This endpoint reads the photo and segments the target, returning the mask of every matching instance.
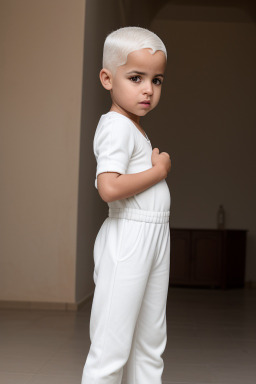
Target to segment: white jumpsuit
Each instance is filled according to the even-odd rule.
[[[163,180],[144,191],[128,198],[108,203],[109,212],[96,237],[94,248],[94,276],[95,287],[90,320],[90,332],[91,346],[84,367],[81,384],[121,384],[124,367],[127,375],[126,384],[160,384],[164,365],[162,357],[167,341],[166,304],[169,282],[170,256],[170,240],[169,221],[171,198],[167,182]],[[126,174],[142,172],[152,167],[151,157],[152,147],[150,142],[126,116],[111,111],[101,117],[96,130],[94,140],[94,152],[97,162],[95,185],[97,189],[97,174],[104,172],[116,172]]]

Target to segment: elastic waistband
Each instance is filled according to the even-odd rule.
[[[128,208],[130,207],[122,208],[113,208],[109,207],[109,211],[108,216],[114,218],[123,218],[133,220],[146,222],[153,223],[164,223],[169,222],[170,211],[155,211],[143,210],[135,208]]]

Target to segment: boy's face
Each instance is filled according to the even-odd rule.
[[[165,54],[161,51],[156,51],[154,54],[150,53],[150,49],[147,48],[134,51],[128,55],[126,64],[117,67],[115,75],[110,77],[110,91],[112,99],[112,105],[111,109],[139,121],[140,116],[145,116],[148,112],[154,109],[160,100],[163,78],[166,65],[166,59]]]

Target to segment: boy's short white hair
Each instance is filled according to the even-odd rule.
[[[139,50],[145,48],[150,48],[153,54],[158,50],[162,51],[165,55],[167,60],[167,51],[165,46],[161,39],[157,35],[151,31],[147,29],[139,27],[124,27],[114,31],[109,34],[105,40],[103,51],[103,68],[110,70],[114,74],[117,67],[126,63],[128,54],[134,51]]]

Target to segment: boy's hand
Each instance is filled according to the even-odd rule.
[[[169,171],[170,173],[171,167],[171,162],[169,154],[166,152],[159,153],[159,149],[157,148],[153,148],[151,159],[153,167],[156,166],[160,168],[161,169],[163,169],[166,174],[166,178]]]

